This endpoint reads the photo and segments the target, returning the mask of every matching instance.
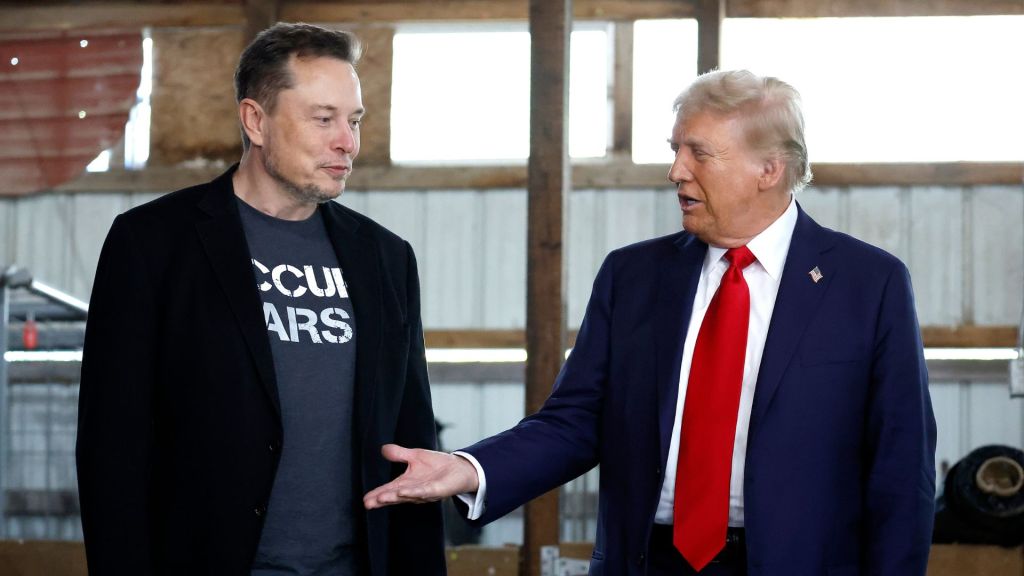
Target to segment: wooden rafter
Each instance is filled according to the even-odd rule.
[[[1024,163],[1001,163],[848,164],[813,164],[814,186],[947,186],[1020,185],[1024,180]],[[526,166],[468,166],[454,169],[450,166],[427,167],[414,166],[366,165],[357,161],[355,170],[348,183],[348,191],[428,190],[433,189],[471,189],[476,190],[526,188]],[[102,173],[86,173],[77,179],[57,188],[58,192],[76,193],[145,192],[164,192],[178,189],[212,179],[221,172],[219,168],[202,169],[153,166],[141,171],[116,170]],[[578,189],[656,189],[668,186],[666,165],[637,165],[630,162],[613,160],[608,162],[579,164],[572,167],[573,186]]]
[[[66,1],[35,2],[27,7],[25,2],[0,2],[0,30],[60,29],[137,26],[202,26],[245,25],[247,8],[241,1],[177,2],[138,2],[123,0],[95,1]],[[281,1],[279,17],[284,20],[297,21],[363,23],[380,22],[465,20],[525,20],[527,16],[527,0],[442,0],[430,2],[419,0],[336,0],[332,1]],[[1018,0],[938,0],[927,2],[919,0],[727,0],[726,17],[789,17],[938,16],[971,15],[1024,15],[1024,4]],[[625,20],[694,17],[699,0],[575,0],[573,13],[575,19]]]
[[[958,327],[936,326],[926,326],[921,329],[924,346],[930,348],[1011,348],[1017,346],[1017,326],[962,326]],[[468,330],[426,330],[425,335],[426,347],[431,348],[491,348],[524,348],[526,343],[525,331],[521,330]],[[577,331],[570,331],[567,337],[567,347],[573,347]]]

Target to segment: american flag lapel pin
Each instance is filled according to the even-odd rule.
[[[823,275],[820,270],[816,265],[812,270],[808,272],[808,274],[814,283],[818,283],[823,277]]]

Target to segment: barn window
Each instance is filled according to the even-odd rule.
[[[526,25],[503,24],[499,25],[477,24],[473,25],[404,25],[395,34],[392,94],[391,157],[398,163],[464,163],[526,160],[529,150],[530,43]],[[572,157],[604,157],[608,145],[610,126],[610,107],[608,90],[610,57],[608,25],[595,23],[580,23],[571,35],[571,54],[569,150]]]

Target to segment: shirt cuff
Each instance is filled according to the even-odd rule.
[[[477,473],[479,486],[475,494],[472,492],[458,494],[457,498],[468,506],[467,520],[478,520],[483,514],[485,509],[486,479],[485,474],[481,466],[475,457],[465,452],[460,451],[456,451],[452,453],[469,461],[473,466]]]

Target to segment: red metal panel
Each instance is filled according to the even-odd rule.
[[[114,145],[121,137],[139,84],[142,65],[141,31],[123,31],[71,30],[0,35],[0,196],[23,195],[51,188],[77,177],[100,152]]]

